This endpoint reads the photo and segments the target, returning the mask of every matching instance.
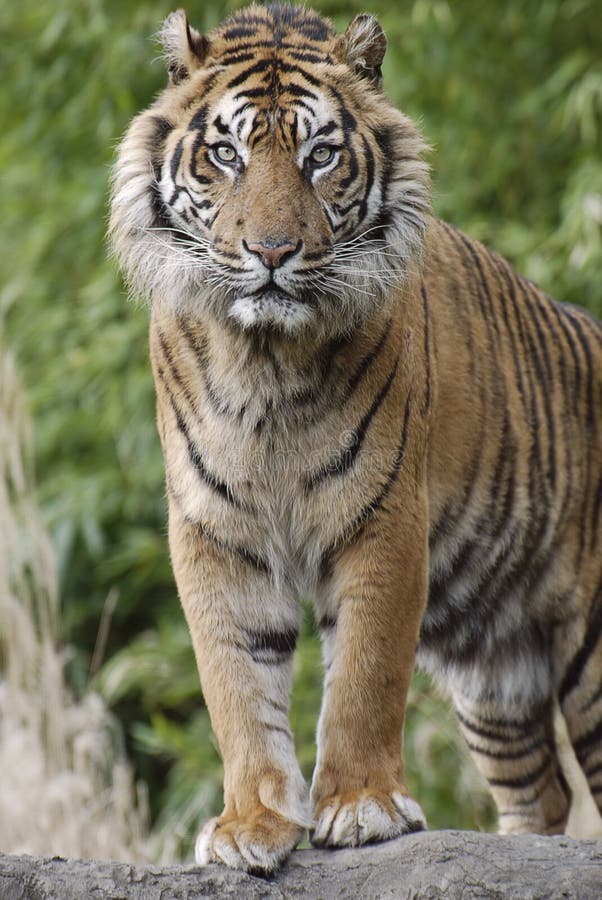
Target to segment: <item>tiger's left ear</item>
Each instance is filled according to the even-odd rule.
[[[381,65],[386,52],[387,42],[386,37],[378,20],[372,15],[363,13],[356,16],[348,26],[343,37],[343,43],[345,60],[352,70],[362,77],[379,87],[382,81]]]
[[[160,38],[168,65],[169,79],[171,84],[177,84],[189,77],[196,69],[200,68],[208,55],[210,46],[209,39],[193,28],[189,24],[186,13],[182,8],[168,16],[164,22],[160,34]]]

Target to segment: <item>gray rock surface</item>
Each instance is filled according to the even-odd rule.
[[[567,837],[503,836],[466,832],[440,831],[410,835],[385,844],[339,851],[311,850],[296,851],[287,866],[273,879],[265,879],[213,865],[202,869],[194,866],[156,867],[100,861],[0,855],[0,900],[195,900],[199,898],[308,898],[312,900],[383,898],[413,898],[417,900],[491,898],[602,900],[602,840],[575,840]]]

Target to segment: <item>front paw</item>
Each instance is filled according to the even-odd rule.
[[[263,807],[258,807],[258,810],[247,818],[214,818],[205,823],[196,840],[195,847],[195,860],[201,867],[211,862],[219,862],[233,868],[260,874],[270,874],[274,873],[304,836],[305,831],[302,827]]]
[[[310,837],[313,845],[332,847],[359,846],[368,843],[389,840],[402,834],[426,829],[425,817],[418,803],[408,796],[397,790],[388,793],[367,788],[335,795],[325,798],[316,805],[314,824]]]

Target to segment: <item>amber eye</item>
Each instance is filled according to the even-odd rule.
[[[221,162],[226,163],[232,163],[237,159],[237,155],[236,151],[232,145],[226,143],[222,143],[213,147],[214,156]]]
[[[316,165],[322,166],[332,161],[335,154],[335,148],[327,145],[319,145],[314,147],[309,156],[310,160]]]

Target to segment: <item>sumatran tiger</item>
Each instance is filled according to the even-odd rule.
[[[150,108],[133,120],[122,142],[114,170],[110,238],[133,293],[147,297],[151,308],[150,343],[169,504],[169,543],[177,584],[194,647],[204,694],[225,766],[225,811],[201,828],[195,859],[260,872],[273,872],[309,829],[314,845],[338,847],[384,840],[425,827],[424,815],[404,782],[401,746],[405,703],[415,659],[449,689],[470,750],[494,793],[501,832],[563,832],[571,797],[558,760],[551,724],[558,701],[575,751],[599,807],[602,802],[602,327],[583,310],[556,303],[496,255],[432,215],[424,142],[413,122],[391,105],[380,85],[386,38],[373,15],[358,15],[340,36],[328,21],[302,7],[252,4],[205,37],[189,25],[183,10],[169,15],[162,32],[170,83]],[[312,596],[323,645],[325,680],[311,793],[300,772],[288,719],[293,654],[300,622],[300,597]]]

